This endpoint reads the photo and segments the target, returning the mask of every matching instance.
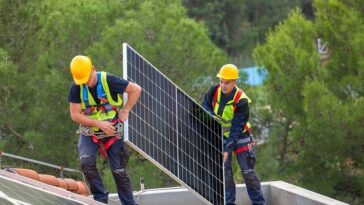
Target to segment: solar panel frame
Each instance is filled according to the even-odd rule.
[[[132,82],[139,76],[136,69],[142,68],[144,72],[139,72],[142,77],[136,83],[140,85],[143,89],[142,95],[132,110],[128,120],[124,122],[124,138],[126,143],[179,183],[191,191],[203,201],[207,204],[225,204],[224,174],[222,150],[223,142],[223,135],[221,126],[204,109],[140,54],[126,43],[123,43],[123,78]],[[141,123],[138,124],[138,120],[145,122],[144,124],[148,129],[141,127]],[[127,99],[127,94],[124,92],[124,104]],[[133,61],[136,65],[130,64],[129,60]],[[147,136],[151,138],[137,136],[135,135]],[[206,147],[215,147],[213,150]]]

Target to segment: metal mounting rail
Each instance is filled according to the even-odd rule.
[[[61,170],[60,171],[60,177],[63,178],[63,172],[65,171],[70,172],[77,173],[81,174],[84,182],[85,182],[85,178],[84,174],[80,171],[75,169],[67,168],[66,168],[62,166],[52,164],[36,160],[20,156],[8,153],[6,153],[1,150],[0,151],[0,169],[2,169],[2,163],[1,165],[2,160],[2,156],[5,156],[11,158],[25,161],[33,163],[42,165],[53,168]]]

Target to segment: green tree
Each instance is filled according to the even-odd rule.
[[[11,100],[11,94],[14,89],[14,84],[11,83],[16,77],[17,72],[16,71],[17,68],[11,60],[7,52],[0,48],[0,103],[2,106],[0,114],[0,121],[5,123],[1,123],[0,128],[0,149],[3,149],[8,141],[13,141],[10,139],[6,138],[5,132],[5,128],[12,129],[11,123],[7,122],[8,116],[12,114],[11,109],[12,109]],[[18,138],[19,143],[25,143],[24,138],[18,135],[14,136]]]
[[[315,31],[312,23],[304,18],[301,14],[299,10],[296,10],[289,15],[288,19],[276,27],[274,32],[269,33],[265,44],[258,46],[255,50],[255,55],[258,64],[263,65],[267,69],[269,74],[267,79],[268,93],[268,102],[274,112],[275,125],[273,127],[272,133],[277,133],[274,137],[277,141],[274,143],[280,148],[279,155],[279,159],[282,164],[286,160],[286,156],[289,151],[289,145],[294,145],[291,143],[290,134],[291,130],[297,125],[299,120],[303,114],[303,97],[301,93],[304,83],[315,79],[317,75],[319,63],[318,55],[314,53],[315,49]]]
[[[86,51],[90,52],[101,65],[108,65],[113,72],[120,72],[121,65],[120,52],[122,42],[127,42],[137,50],[179,86],[196,98],[200,99],[204,92],[207,90],[210,83],[200,83],[208,77],[214,77],[221,65],[225,63],[227,59],[221,51],[215,47],[208,37],[205,28],[201,25],[190,19],[186,15],[186,11],[182,6],[178,0],[171,1],[167,4],[162,1],[153,0],[142,3],[138,9],[126,13],[123,19],[117,20],[114,26],[110,27],[103,33],[103,37],[100,42],[96,42]]]
[[[147,1],[141,4],[134,10],[128,11],[122,19],[116,21],[114,25],[109,27],[103,32],[101,40],[91,45],[87,50],[94,58],[96,62],[100,63],[102,69],[110,71],[114,73],[120,73],[122,65],[120,55],[122,42],[127,42],[164,73],[179,86],[197,99],[201,99],[203,94],[211,84],[205,79],[210,79],[217,71],[222,64],[226,62],[226,58],[220,50],[215,47],[208,37],[205,28],[201,25],[186,17],[186,11],[178,1],[171,1],[167,4],[162,1]],[[160,187],[162,183],[166,185],[174,185],[169,178],[164,175],[155,167],[139,161],[133,157],[129,166],[135,188],[139,178],[144,178],[147,187]],[[110,183],[113,178],[109,177]],[[146,164],[141,167],[140,164]]]
[[[296,10],[283,22],[267,35],[267,42],[255,49],[254,55],[258,63],[268,69],[269,75],[266,85],[268,92],[267,103],[271,110],[267,118],[274,117],[270,138],[264,147],[263,158],[272,159],[272,152],[281,164],[271,163],[267,165],[275,170],[272,175],[263,170],[264,166],[258,164],[258,169],[263,171],[265,177],[280,177],[326,195],[355,204],[363,204],[363,164],[362,139],[364,114],[359,110],[363,110],[363,58],[364,42],[363,38],[364,20],[360,7],[356,7],[358,1],[343,2],[336,0],[315,1],[314,6],[316,10],[314,22],[306,20],[300,12]],[[329,50],[329,60],[320,60],[315,43],[317,38],[321,38],[327,43]],[[271,154],[265,151],[270,150]]]
[[[269,27],[276,25],[279,21],[286,17],[289,10],[299,5],[299,0],[280,0],[276,1],[258,0],[232,0],[224,1],[214,0],[210,1],[200,0],[183,0],[184,5],[188,8],[188,14],[197,20],[204,22],[209,29],[209,33],[210,37],[216,45],[225,50],[233,60],[240,64],[247,66],[251,66],[253,63],[251,59],[251,53],[257,42],[263,42],[264,38],[264,33],[268,31]]]
[[[220,65],[226,62],[226,56],[209,39],[205,28],[187,17],[186,12],[179,1],[155,1],[83,0],[76,1],[68,0],[63,1],[43,0],[6,1],[0,0],[0,49],[1,79],[7,79],[0,82],[0,102],[7,102],[0,116],[0,126],[1,146],[8,152],[72,168],[79,168],[77,149],[77,136],[74,131],[78,128],[76,124],[72,122],[69,116],[69,106],[67,100],[68,90],[72,80],[69,70],[69,63],[73,56],[79,54],[85,54],[91,56],[96,67],[120,75],[122,66],[120,57],[122,52],[121,43],[128,42],[190,94],[197,96],[209,86],[208,77],[216,73]],[[171,183],[158,169],[146,161],[142,161],[133,155],[129,165],[135,188],[139,177],[144,176],[147,187],[157,187]],[[110,173],[103,162],[99,159],[99,165],[103,171],[106,181],[110,191],[115,191]]]
[[[363,58],[364,44],[364,17],[362,8],[357,4],[361,1],[351,1],[347,2],[335,0],[324,2],[315,0],[316,14],[316,28],[318,35],[328,43],[330,58],[327,64],[320,68],[326,70],[320,81],[308,83],[303,90],[305,96],[304,103],[306,118],[306,126],[305,150],[300,154],[299,163],[300,167],[307,167],[306,172],[302,177],[302,183],[314,190],[320,190],[327,194],[354,204],[363,204],[364,185],[363,181],[364,177],[362,173],[364,155],[362,151],[362,138],[364,117],[363,108],[364,80],[363,69],[364,62]],[[320,147],[325,147],[324,153],[316,154]],[[317,163],[307,163],[313,160]],[[313,170],[310,174],[307,170]],[[321,180],[317,184],[317,178]],[[318,167],[320,171],[316,171]]]

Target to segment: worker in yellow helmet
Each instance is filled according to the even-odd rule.
[[[123,205],[135,205],[130,178],[126,170],[126,164],[128,156],[127,148],[122,139],[123,122],[128,118],[130,111],[137,101],[141,92],[140,86],[138,85],[106,72],[97,72],[89,57],[78,55],[73,58],[70,64],[70,70],[73,77],[73,82],[70,88],[68,99],[70,106],[70,113],[72,120],[80,124],[79,135],[78,149],[80,156],[81,168],[86,178],[90,185],[90,190],[95,200],[105,203],[108,203],[108,193],[103,184],[100,176],[96,167],[96,158],[98,149],[105,159],[107,157],[117,188],[118,195]],[[122,108],[122,101],[120,97],[124,92],[128,94],[128,99]]]
[[[222,126],[224,135],[224,147],[223,154],[225,173],[225,195],[226,205],[235,205],[236,193],[236,186],[233,178],[232,159],[232,153],[235,153],[239,165],[246,185],[249,196],[254,205],[263,205],[265,202],[261,189],[260,181],[254,171],[255,159],[255,155],[253,147],[254,141],[251,135],[249,119],[249,104],[251,101],[244,91],[237,87],[237,81],[239,77],[238,68],[232,64],[227,64],[222,66],[217,76],[220,80],[219,84],[212,86],[204,98],[203,105],[204,108],[219,121]]]

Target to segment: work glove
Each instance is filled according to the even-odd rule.
[[[218,122],[220,124],[221,124],[221,120],[218,116],[214,115],[212,115],[212,118]]]

